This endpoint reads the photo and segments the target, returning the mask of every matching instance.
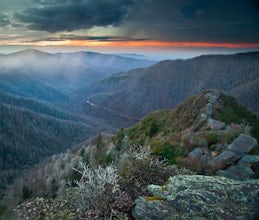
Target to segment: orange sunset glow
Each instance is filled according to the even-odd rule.
[[[248,51],[255,51],[259,50],[258,12],[253,2],[241,0],[220,2],[216,1],[199,2],[184,0],[180,1],[174,0],[166,0],[159,2],[155,0],[140,1],[134,0],[114,0],[108,1],[86,0],[75,1],[71,0],[61,1],[57,0],[49,1],[12,0],[6,1],[0,1],[0,53],[8,53],[26,49],[39,49],[47,52],[86,51],[113,53],[121,52],[126,53],[140,53],[150,58],[165,59],[186,58],[209,53],[232,53]]]
[[[240,48],[252,48],[259,47],[259,43],[229,43],[207,42],[181,42],[159,41],[108,41],[88,40],[59,40],[55,41],[40,41],[32,43],[30,42],[22,42],[18,44],[23,45],[46,46],[61,46],[84,47],[104,47],[111,48],[115,47],[136,48],[227,48],[231,49]],[[10,42],[6,45],[17,45],[17,42]]]

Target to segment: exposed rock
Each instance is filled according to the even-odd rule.
[[[205,97],[209,98],[208,102],[212,104],[216,103],[218,99],[220,94],[219,90],[215,89],[211,89],[210,92],[205,95]]]
[[[188,157],[196,159],[200,158],[202,156],[203,152],[202,148],[196,148],[192,150],[188,155]]]
[[[226,150],[224,151],[209,162],[212,166],[219,166],[223,168],[227,166],[232,164],[242,157],[243,155],[238,154],[232,151]]]
[[[230,179],[223,177],[218,177],[194,175],[178,175],[170,178],[165,186],[157,186],[151,185],[148,188],[153,197],[142,197],[136,200],[136,206],[134,210],[134,217],[138,220],[148,220],[153,219],[157,220],[190,219],[252,219],[259,205],[259,180],[239,181]]]
[[[219,130],[224,129],[225,125],[225,123],[220,121],[209,118],[208,120],[208,124],[211,129],[214,130]]]
[[[247,155],[243,156],[239,162],[240,163],[259,163],[259,155]]]
[[[210,103],[209,102],[206,106],[205,113],[207,116],[211,116],[213,108],[212,104]]]
[[[168,217],[173,216],[175,210],[170,207],[159,200],[156,200],[156,198],[153,198],[153,202],[151,197],[150,196],[150,201],[148,201],[148,198],[142,198],[142,197],[136,200],[136,204],[137,204],[134,210],[134,217],[138,220],[161,220],[168,219]]]
[[[226,177],[237,180],[246,180],[250,178],[255,174],[253,170],[248,165],[244,164],[240,164],[232,166],[225,170],[219,170],[217,173],[217,175]]]
[[[224,144],[217,144],[215,147],[215,151],[218,152],[219,152],[228,146]]]
[[[247,153],[248,153],[257,146],[257,140],[249,135],[242,134],[232,142],[227,148],[227,149],[220,154],[211,161],[210,160],[210,164],[214,166],[216,165],[220,165],[223,167],[225,167],[232,164],[237,161],[241,158]]]
[[[208,116],[204,113],[203,114],[202,112],[200,116],[201,120],[206,120]]]
[[[235,152],[239,154],[244,154],[249,152],[257,146],[257,140],[249,135],[244,134],[240,134],[238,138],[237,138],[229,145],[228,150],[234,151]]]

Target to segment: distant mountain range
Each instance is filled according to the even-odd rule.
[[[102,131],[107,131],[111,132],[115,129],[104,120],[83,114],[72,108],[71,103],[71,92],[92,81],[104,78],[118,72],[140,67],[145,67],[155,62],[150,60],[129,58],[113,55],[88,52],[50,54],[35,50],[26,50],[21,52],[0,56],[0,154],[0,193],[2,188],[12,182],[22,170],[29,168],[45,158],[65,151],[80,142],[85,141]]]
[[[151,60],[141,59],[129,58],[116,55],[95,53],[91,52],[64,53],[52,54],[46,53],[36,50],[27,50],[7,55],[2,55],[0,61],[0,74],[1,78],[0,83],[2,89],[2,84],[10,84],[10,86],[15,86],[21,80],[38,84],[41,85],[42,83],[46,86],[66,92],[73,90],[90,82],[99,79],[107,77],[117,72],[130,70],[130,69],[149,66],[156,62]],[[5,91],[9,88],[5,85]],[[12,88],[11,92],[13,92]]]
[[[150,67],[132,70],[114,75],[102,80],[90,83],[83,88],[76,91],[74,100],[77,100],[78,105],[85,113],[103,118],[108,119],[110,113],[103,111],[104,109],[134,118],[140,118],[153,111],[166,108],[172,108],[190,96],[198,93],[207,88],[214,88],[223,90],[236,97],[244,105],[257,114],[259,114],[259,52],[251,52],[232,55],[206,55],[186,60],[178,60],[172,61],[170,60],[158,62]],[[119,121],[116,127],[124,127],[120,123]],[[99,112],[101,106],[102,110]]]

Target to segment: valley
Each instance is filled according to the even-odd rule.
[[[150,184],[162,184],[172,175],[215,175],[218,171],[224,177],[228,177],[245,155],[256,161],[258,156],[258,144],[254,144],[249,150],[229,164],[223,160],[225,168],[210,164],[218,155],[226,153],[230,145],[244,134],[252,142],[257,142],[259,138],[258,116],[259,112],[259,52],[251,52],[228,55],[206,55],[184,60],[168,60],[157,62],[150,60],[87,52],[49,54],[34,49],[0,56],[0,169],[0,192],[1,198],[0,209],[7,210],[16,207],[19,201],[24,201],[38,197],[54,198],[50,205],[43,198],[42,210],[47,210],[45,206],[52,207],[63,194],[67,188],[73,201],[76,197],[69,184],[76,186],[78,176],[73,168],[78,167],[82,161],[93,167],[116,165],[121,178],[119,184],[123,187],[128,204],[133,204],[135,199],[148,193],[146,187]],[[258,178],[258,162],[249,161],[245,179]],[[18,215],[31,216],[22,205],[18,211]],[[66,211],[76,212],[69,202],[64,205]],[[125,213],[131,213],[133,209],[131,205],[125,205]],[[134,215],[142,218],[143,212]],[[196,155],[200,157],[192,159],[191,155]],[[57,213],[56,218],[64,218]],[[148,177],[144,170],[149,169]],[[238,181],[244,178],[237,175]],[[143,203],[134,203],[140,206]],[[85,214],[81,213],[83,220]]]
[[[116,130],[109,121],[106,121],[81,112],[73,107],[73,91],[87,84],[92,81],[103,78],[112,74],[117,71],[123,71],[138,67],[143,67],[153,64],[154,61],[145,60],[88,52],[81,52],[69,54],[50,54],[35,50],[27,50],[22,52],[6,55],[2,55],[0,61],[0,114],[1,118],[0,137],[0,167],[1,171],[0,176],[1,180],[0,188],[0,192],[13,182],[24,170],[32,167],[43,160],[55,154],[58,154],[72,148],[77,144],[83,141],[87,141],[100,132],[113,132]],[[126,116],[119,115],[122,121]]]

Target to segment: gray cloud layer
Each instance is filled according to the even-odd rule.
[[[127,30],[129,34],[136,34],[140,29],[143,33],[158,39],[186,41],[219,41],[223,42],[228,41],[244,41],[259,42],[259,14],[258,5],[255,0],[165,0],[161,1],[155,0],[145,0],[136,2],[133,11],[136,13],[131,13],[128,18]]]
[[[9,16],[4,13],[0,13],[0,26],[2,27],[10,25],[11,23]]]
[[[117,41],[130,41],[128,40],[135,41],[145,41],[150,39],[144,38],[130,38],[122,36],[86,36],[70,34],[60,34],[60,36],[58,37],[53,37],[39,38],[35,40],[30,40],[26,42],[32,42],[49,41],[55,41],[72,40],[83,40],[104,41],[108,42]]]
[[[120,24],[123,20],[127,14],[128,9],[132,4],[132,0],[64,0],[40,0],[37,1],[39,5],[36,7],[29,8],[25,10],[21,13],[16,14],[16,18],[21,22],[26,24],[28,28],[35,30],[41,30],[50,32],[67,31],[71,31],[81,29],[88,29],[94,26],[106,26],[111,25],[116,26]]]
[[[259,13],[257,0],[37,0],[35,6],[16,14],[16,19],[28,27],[29,29],[47,31],[52,33],[62,31],[72,31],[82,29],[88,29],[97,26],[118,26],[125,35],[130,38],[151,38],[155,40],[196,41],[244,42],[259,42]]]

